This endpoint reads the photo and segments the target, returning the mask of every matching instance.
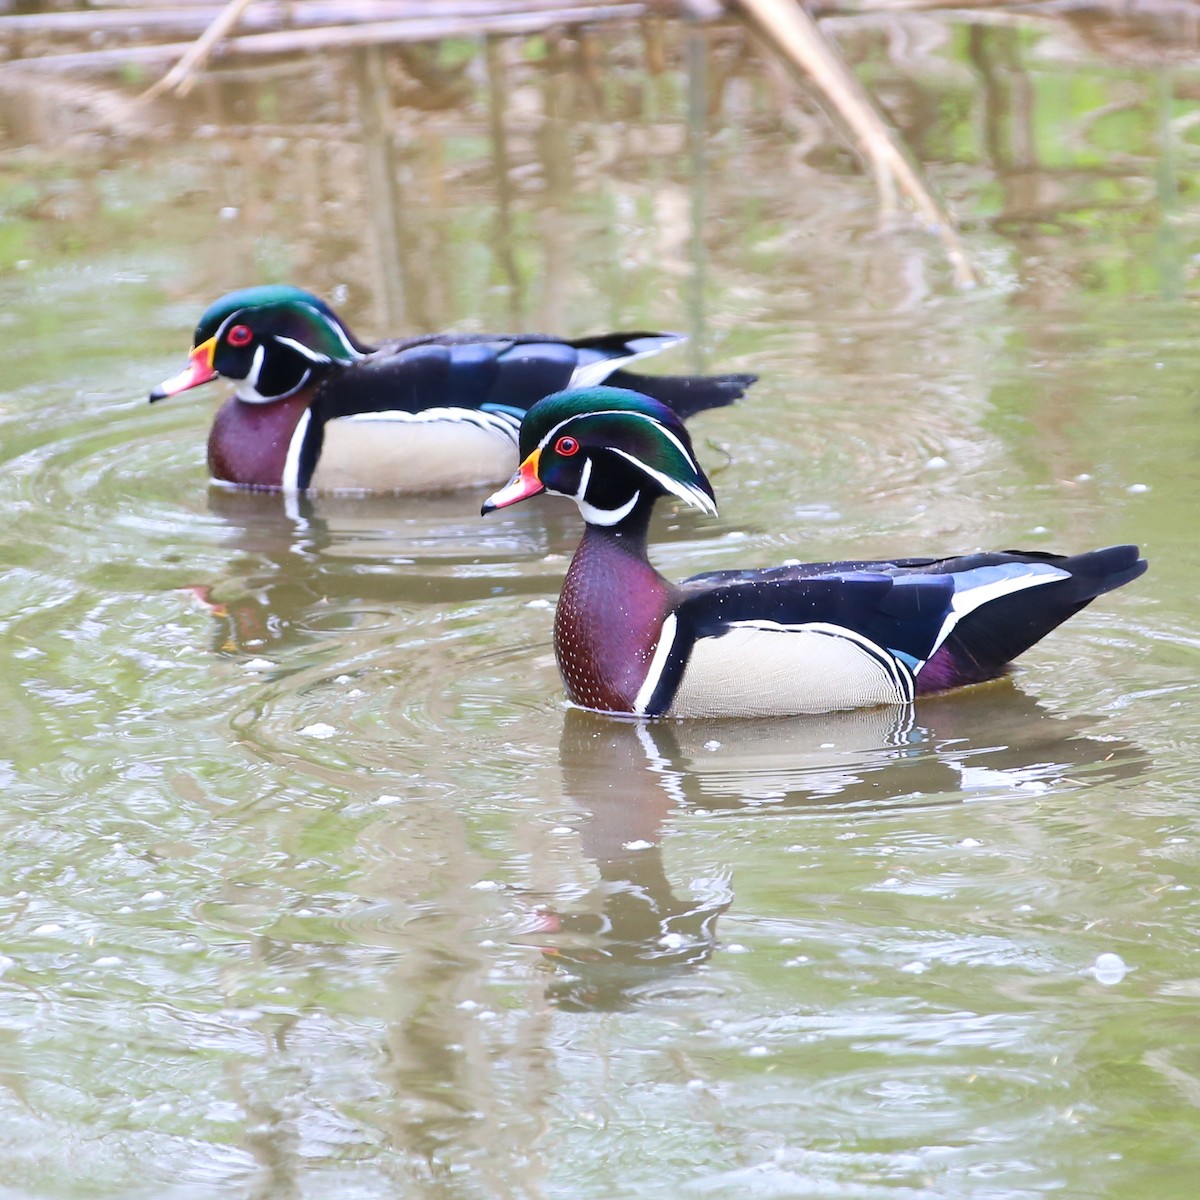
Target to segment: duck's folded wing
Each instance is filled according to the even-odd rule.
[[[523,413],[535,401],[558,390],[600,383],[616,370],[640,358],[656,354],[684,339],[682,335],[645,332],[607,334],[570,341],[539,334],[503,335],[441,334],[387,344],[339,378],[336,401],[339,411],[331,411],[330,418],[362,412],[394,410],[412,413],[429,407],[510,408]]]
[[[637,703],[648,716],[675,713],[724,715],[828,709],[910,701],[920,689],[916,679],[963,619],[985,608],[998,619],[974,625],[971,641],[985,644],[992,625],[1006,626],[1005,606],[994,602],[1071,578],[1070,572],[1048,560],[991,555],[957,560],[963,569],[948,570],[948,560],[907,560],[894,564],[845,564],[809,575],[801,570],[830,564],[798,564],[795,568],[698,577],[683,584],[682,599],[666,624]],[[987,679],[999,673],[1007,657],[993,665],[989,656]],[[1018,623],[1027,623],[1028,607],[1018,604]]]

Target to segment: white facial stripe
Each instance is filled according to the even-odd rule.
[[[542,438],[538,445],[538,449],[544,449],[557,432],[571,422],[584,417],[615,415],[630,416],[646,420],[673,443],[696,472],[701,472],[698,463],[679,439],[657,419],[646,414],[624,409],[615,409],[576,414],[561,421]]]
[[[608,447],[612,452],[621,456],[658,482],[666,491],[679,497],[688,503],[712,515],[717,515],[717,509],[712,500],[698,487],[675,480],[669,476],[650,467],[634,455],[615,447]]]
[[[281,487],[287,491],[296,491],[299,487],[298,481],[300,454],[310,422],[311,416],[310,410],[306,409],[298,422],[289,445],[281,480]]]
[[[239,318],[244,310],[238,310],[233,313],[220,325],[215,336],[217,341],[222,340],[226,332],[233,323]]]
[[[670,656],[677,633],[677,615],[671,612],[664,621],[652,660],[645,679],[635,698],[633,710],[637,715],[644,715],[647,707],[657,687]]]
[[[332,361],[328,356],[313,350],[292,338],[276,335],[272,335],[275,341],[294,350],[312,362],[320,364],[327,364]]]
[[[361,359],[366,356],[354,348],[347,335],[338,322],[332,320],[325,314],[309,305],[304,305],[313,313],[335,331],[348,356],[353,360]]]

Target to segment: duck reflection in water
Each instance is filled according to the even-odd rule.
[[[573,708],[565,713],[560,750],[565,795],[587,815],[580,825],[581,850],[595,865],[600,879],[586,898],[570,912],[547,906],[536,911],[531,936],[557,975],[547,991],[551,1002],[564,1009],[608,1011],[632,1007],[702,967],[720,947],[716,922],[734,901],[730,878],[678,887],[667,875],[662,844],[666,824],[684,813],[712,817],[759,812],[764,820],[786,817],[803,808],[903,813],[914,804],[949,804],[995,796],[1041,794],[1053,787],[1137,777],[1147,765],[1143,751],[1125,740],[1088,733],[1099,721],[1057,716],[1037,704],[1008,679],[918,705],[894,706],[763,721],[645,721],[616,719]]]
[[[187,588],[214,617],[213,647],[218,653],[254,655],[310,640],[333,621],[352,625],[357,611],[431,604],[447,606],[477,602],[502,592],[511,596],[541,596],[552,588],[540,575],[494,574],[486,566],[524,560],[539,561],[558,540],[570,546],[576,533],[566,509],[549,512],[549,519],[515,522],[498,530],[499,538],[481,535],[473,497],[452,493],[397,498],[389,496],[299,496],[212,487],[208,499],[209,512],[221,522],[222,545],[231,552],[219,575]]]
[[[569,558],[578,541],[578,517],[570,503],[517,506],[491,527],[479,521],[477,498],[473,493],[453,492],[406,496],[285,495],[278,493],[212,486],[208,496],[209,513],[220,522],[221,547],[231,552],[216,577],[197,580],[186,589],[205,606],[214,620],[213,650],[225,654],[253,656],[310,640],[334,621],[352,625],[355,613],[364,609],[394,611],[399,606],[462,606],[500,595],[533,599],[555,594],[563,567],[547,554]],[[659,534],[659,542],[722,536],[723,526],[679,514]],[[512,572],[513,563],[533,564],[528,572]]]

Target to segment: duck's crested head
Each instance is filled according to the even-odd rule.
[[[713,489],[696,459],[688,432],[679,417],[668,407],[642,393],[610,387],[595,387],[554,393],[532,405],[522,422],[519,445],[523,463],[511,482],[485,502],[484,513],[511,504],[543,490],[575,498],[585,519],[591,524],[616,525],[642,501],[673,494],[701,511],[716,514]]]
[[[260,404],[295,394],[318,373],[332,366],[348,365],[363,357],[371,348],[359,343],[338,315],[321,299],[299,288],[282,285],[268,285],[236,290],[220,298],[204,312],[195,330],[189,363],[183,372],[159,385],[150,396],[153,401],[222,377],[235,382],[238,397],[248,402]]]
[[[241,326],[247,327],[255,339],[289,339],[310,351],[332,361],[348,363],[361,356],[366,348],[358,344],[343,321],[324,300],[302,289],[287,285],[265,285],[236,290],[226,294],[212,304],[201,317],[194,334],[193,345],[198,347],[213,338],[228,340],[231,332]],[[234,349],[250,344],[245,333],[240,333],[231,340]]]

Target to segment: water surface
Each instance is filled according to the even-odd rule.
[[[875,189],[804,92],[768,74],[736,27],[693,38],[667,30],[662,71],[638,29],[594,31],[581,59],[571,38],[430,51],[450,90],[431,110],[400,63],[331,58],[212,81],[144,136],[39,125],[39,109],[8,100],[0,178],[0,290],[5,352],[0,398],[3,870],[0,918],[0,1197],[893,1197],[1192,1197],[1200,1155],[1196,518],[1200,499],[1193,287],[1199,245],[1195,68],[1144,31],[1054,23],[1012,29],[909,16],[839,21],[842,43],[959,215],[983,285],[958,291],[934,237],[901,214],[881,219]],[[1151,574],[1097,603],[1028,655],[1013,680],[907,709],[774,722],[636,725],[567,710],[550,651],[551,607],[580,526],[570,505],[546,501],[478,519],[479,495],[300,503],[208,488],[202,443],[219,395],[205,388],[149,408],[145,392],[181,365],[196,317],[223,290],[279,279],[331,298],[365,337],[426,329],[683,329],[693,340],[661,367],[759,372],[748,400],[693,423],[722,508],[713,520],[662,506],[654,557],[668,575],[808,558],[1010,547],[1074,551],[1127,540],[1144,545]]]

